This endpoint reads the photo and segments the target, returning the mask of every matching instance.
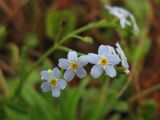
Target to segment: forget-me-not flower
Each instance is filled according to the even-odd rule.
[[[116,65],[120,63],[120,61],[119,56],[117,56],[115,51],[110,47],[112,46],[100,45],[100,47],[98,49],[98,54],[90,53],[88,55],[88,62],[92,64],[95,64],[92,68],[90,73],[92,77],[97,78],[103,73],[104,70],[106,74],[111,77],[115,77],[117,74],[116,69],[115,71],[114,65]]]
[[[120,43],[116,43],[116,48],[117,46],[116,50],[120,56],[121,60],[122,67],[123,66],[126,70],[125,71],[128,75],[129,71],[128,69],[129,67],[126,56],[125,56],[124,52],[119,44]]]
[[[68,58],[66,59],[63,58],[59,59],[59,64],[58,64],[60,68],[65,69],[66,69],[65,73],[64,74],[64,79],[67,81],[69,81],[73,79],[75,75],[80,78],[82,78],[86,76],[87,74],[86,70],[82,67],[88,64],[87,57],[85,55],[78,57],[77,52],[74,51],[70,51],[68,54]]]
[[[44,80],[46,80],[41,84],[41,88],[43,92],[48,92],[46,91],[52,90],[52,96],[55,97],[59,97],[60,95],[60,90],[65,88],[67,84],[67,83],[64,79],[60,79],[60,72],[58,68],[56,67],[52,70],[45,70],[41,72],[41,79]]]
[[[125,28],[126,25],[130,25],[129,26],[133,25],[133,29],[137,34],[139,31],[139,29],[136,23],[136,21],[133,15],[128,11],[123,8],[115,6],[105,6],[106,10],[107,8],[111,14],[115,16],[120,20],[120,24],[122,28]],[[130,21],[128,19],[129,17]]]

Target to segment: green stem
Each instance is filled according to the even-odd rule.
[[[74,37],[74,36],[79,34],[90,29],[97,28],[105,28],[110,26],[110,27],[115,25],[116,20],[115,22],[114,20],[111,22],[107,22],[106,20],[102,20],[100,21],[95,23],[91,23],[77,30],[76,30],[69,34],[60,41],[60,43],[61,45],[66,42],[67,42],[68,39]]]
[[[90,29],[97,28],[103,28],[101,27],[105,28],[104,27],[114,26],[116,21],[108,22],[105,20],[101,20],[101,21],[93,23],[91,23],[79,29],[74,31],[71,33],[67,35],[60,41],[57,40],[61,37],[60,36],[62,31],[61,29],[60,32],[57,36],[55,41],[56,41],[54,46],[47,51],[36,63],[32,65],[32,66],[25,75],[20,78],[20,82],[17,87],[15,91],[15,95],[14,93],[13,98],[14,98],[20,94],[20,92],[21,92],[26,80],[35,68],[45,59],[59,47],[56,46],[59,46],[63,44],[68,40],[74,36]],[[62,47],[59,49],[67,51],[70,49],[62,48]]]
[[[58,46],[57,49],[58,50],[60,50],[65,52],[74,51],[72,49],[62,46]],[[83,53],[77,52],[79,56],[80,54],[80,56],[85,54],[83,54]]]
[[[25,83],[25,82],[29,76],[36,67],[43,62],[43,60],[47,57],[53,52],[56,50],[57,46],[58,45],[55,45],[47,51],[36,63],[32,65],[32,66],[28,71],[27,73],[26,71],[26,74],[20,78],[20,81],[16,90],[15,89],[15,93],[13,97],[14,98],[19,95]]]
[[[63,28],[61,26],[60,29],[56,37],[55,42],[55,43],[58,42],[58,41],[60,38],[62,34],[63,30]]]
[[[160,90],[160,84],[153,86],[147,89],[142,91],[143,92],[139,92],[139,93],[135,95],[130,98],[129,99],[130,103],[131,102],[135,101],[143,97],[148,95],[149,94],[154,92]]]
[[[128,87],[131,81],[129,78],[127,81],[120,91],[117,96],[118,98],[123,95],[124,92]]]

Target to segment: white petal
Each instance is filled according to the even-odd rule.
[[[60,72],[58,68],[56,67],[55,67],[52,72],[52,77],[58,79],[60,76]]]
[[[70,81],[74,78],[75,74],[73,70],[69,69],[67,69],[64,74],[64,78],[66,81]]]
[[[97,64],[99,59],[99,56],[98,55],[93,53],[89,53],[87,56],[88,62],[93,64]]]
[[[59,97],[60,95],[60,89],[56,87],[53,87],[52,90],[52,96],[55,97]]]
[[[115,55],[116,54],[115,49],[111,46],[108,45],[108,47],[110,54]]]
[[[58,88],[63,89],[66,87],[67,83],[65,80],[61,79],[58,81]]]
[[[82,56],[81,55],[78,59],[78,62],[81,67],[87,65],[88,64],[88,60],[86,55]]]
[[[111,77],[115,77],[117,74],[115,69],[114,66],[108,65],[107,67],[106,65],[105,71],[107,75]]]
[[[127,69],[129,68],[129,67],[128,63],[126,59],[122,59],[122,66]]]
[[[119,54],[120,54],[122,65],[124,68],[128,69],[129,67],[126,56],[125,55],[120,45],[119,44],[119,43],[116,44],[117,48],[116,49]]]
[[[48,81],[51,77],[51,76],[48,72],[44,70],[45,71],[43,71],[39,74],[41,74],[41,79],[46,80]]]
[[[49,92],[47,91],[51,90],[51,86],[49,82],[44,82],[41,84],[41,88],[43,92]]]
[[[59,59],[59,61],[58,66],[63,69],[67,69],[69,67],[69,63],[67,59],[64,59],[63,58]]]
[[[109,57],[109,64],[114,65],[116,65],[120,63],[121,61],[118,55],[116,54]]]
[[[120,24],[123,29],[125,28],[126,24],[126,20],[123,18],[124,19],[120,19]]]
[[[76,70],[76,75],[80,78],[82,78],[86,76],[87,74],[86,70],[84,68],[80,67]]]
[[[124,53],[120,45],[118,44],[120,43],[116,43],[116,48],[117,46],[116,51],[120,54],[121,58],[126,58]]]
[[[92,68],[90,73],[93,78],[97,78],[102,74],[103,70],[101,66],[99,65],[94,65]]]
[[[103,56],[107,56],[109,52],[109,50],[107,46],[105,45],[100,45],[98,49],[98,54]]]
[[[70,51],[68,54],[68,60],[76,60],[78,57],[77,52],[73,51]]]

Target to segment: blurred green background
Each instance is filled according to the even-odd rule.
[[[159,80],[160,76],[160,71],[159,67],[160,61],[160,37],[159,33],[160,29],[160,0],[1,0],[0,3],[0,120],[160,120],[160,84]],[[60,39],[71,33],[73,31],[92,22],[95,22],[104,19],[111,23],[114,18],[104,7],[106,5],[111,5],[120,6],[131,12],[135,17],[140,30],[139,35],[134,35],[130,28],[123,29],[117,24],[113,26],[91,29],[79,34],[84,38],[80,40],[75,37],[65,42],[64,46],[82,53],[97,52],[97,49],[100,44],[105,44],[114,45],[117,41],[121,43],[129,61],[131,73],[128,75],[120,74],[114,79],[109,78],[106,76],[101,76],[97,81],[90,77],[87,77],[81,80],[76,78],[70,82],[65,90],[61,91],[61,95],[58,99],[51,96],[51,92],[46,93],[42,93],[40,86],[42,82],[40,79],[40,72],[45,69],[49,69],[55,67],[59,58],[66,57],[67,53],[66,50],[56,50],[44,60],[40,61],[37,66],[32,66],[58,41],[55,41],[60,30],[62,32]],[[87,68],[89,74],[90,67]],[[32,72],[28,72],[31,68]]]

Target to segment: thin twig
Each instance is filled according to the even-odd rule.
[[[156,91],[160,90],[160,84],[153,86],[147,89],[142,91],[135,95],[129,98],[129,101],[132,102],[136,101],[137,100],[150,94]]]

